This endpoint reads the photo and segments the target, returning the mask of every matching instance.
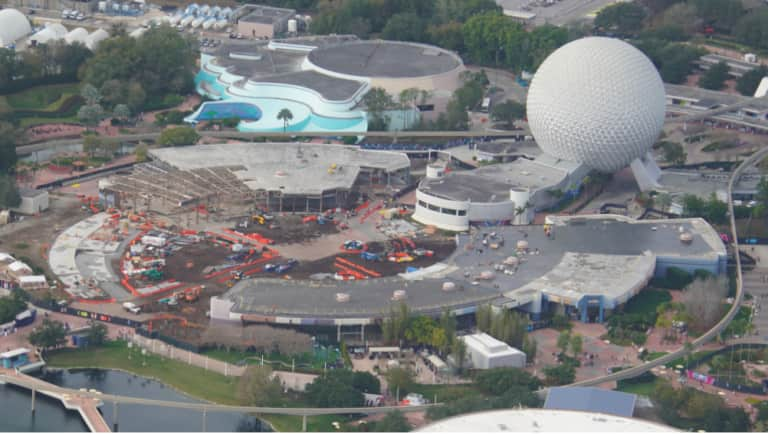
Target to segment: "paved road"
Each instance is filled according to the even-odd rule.
[[[745,273],[744,280],[744,290],[753,296],[753,302],[755,306],[753,313],[752,322],[754,330],[752,335],[739,340],[739,342],[747,342],[768,344],[768,311],[764,308],[768,303],[768,268],[755,268],[753,271]]]

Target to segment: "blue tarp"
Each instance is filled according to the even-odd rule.
[[[632,417],[635,405],[636,395],[628,393],[587,387],[561,387],[550,389],[544,405],[544,409],[574,410],[579,411],[595,412],[626,417]]]

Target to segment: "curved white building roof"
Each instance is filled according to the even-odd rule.
[[[26,17],[22,13],[15,9],[4,9],[0,11],[0,46],[6,46],[14,43],[32,31],[31,25]]]
[[[91,50],[97,49],[96,48],[100,42],[109,37],[109,33],[102,29],[98,29],[92,33],[85,39],[85,46]]]
[[[85,44],[86,41],[89,35],[87,30],[81,27],[78,27],[68,33],[65,37],[65,41],[69,44],[73,43],[78,42]]]
[[[598,413],[564,410],[524,409],[506,410],[487,411],[468,414],[447,418],[421,428],[416,431],[425,432],[598,432],[673,432],[678,431],[673,428],[646,420],[609,415]]]
[[[62,25],[58,23],[51,23],[41,30],[33,35],[29,40],[35,41],[40,44],[49,42],[49,41],[62,39],[66,36],[68,32],[66,28]]]

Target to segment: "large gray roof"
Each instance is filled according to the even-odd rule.
[[[636,395],[628,393],[589,387],[556,387],[549,390],[544,406],[545,409],[585,411],[627,417],[633,416],[636,399]]]
[[[450,71],[461,66],[462,62],[456,54],[436,47],[411,43],[378,40],[353,42],[313,50],[308,57],[313,64],[324,69],[339,73],[362,77],[388,77],[392,78],[419,77],[434,75]]]
[[[460,236],[457,251],[442,264],[434,274],[423,276],[421,280],[407,280],[395,277],[346,282],[320,282],[261,278],[242,281],[221,297],[234,302],[233,313],[331,320],[337,318],[381,318],[395,302],[391,301],[394,290],[404,289],[407,293],[407,302],[413,311],[438,314],[445,306],[454,310],[470,309],[485,302],[520,305],[530,302],[538,293],[546,292],[572,299],[591,294],[607,296],[609,306],[614,300],[625,301],[648,276],[633,269],[638,266],[645,269],[658,256],[688,258],[697,258],[706,262],[717,262],[726,256],[725,248],[714,229],[701,219],[689,219],[654,221],[635,221],[619,216],[554,217],[555,238],[545,237],[541,226],[510,226],[487,229],[504,236],[505,244],[497,250],[486,249],[480,254],[476,249],[480,244],[479,234]],[[476,281],[478,275],[516,253],[516,241],[525,239],[531,250],[538,249],[539,254],[525,256],[525,261],[513,275],[497,273],[491,281]],[[574,266],[573,260],[587,261],[593,272],[600,275],[599,283],[592,285],[576,285],[586,271]],[[684,244],[678,240],[681,228],[694,236],[691,244]],[[339,292],[350,293],[350,302],[337,304],[334,295]],[[454,282],[457,289],[453,291],[442,291],[443,282]],[[573,282],[564,275],[571,270]],[[569,298],[563,291],[576,291]]]

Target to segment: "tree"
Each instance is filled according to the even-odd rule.
[[[405,332],[408,327],[411,320],[411,314],[407,304],[401,302],[396,310],[395,308],[391,306],[389,314],[384,320],[382,326],[383,337],[386,342],[395,343],[405,338]]]
[[[407,432],[411,430],[411,426],[405,417],[402,412],[396,410],[386,414],[384,418],[374,424],[373,431],[378,432]]]
[[[100,103],[102,97],[98,89],[94,86],[90,84],[86,83],[81,90],[81,95],[85,100],[87,105],[96,105]]]
[[[683,293],[682,301],[685,306],[686,311],[690,316],[692,320],[692,328],[699,330],[705,330],[719,320],[723,312],[723,304],[728,292],[728,286],[725,280],[721,278],[707,278],[705,279],[697,279],[687,286]]]
[[[0,297],[0,323],[3,324],[13,321],[17,315],[26,309],[26,301],[24,300],[23,293],[19,290],[15,290],[10,296]]]
[[[97,154],[101,154],[102,150],[103,143],[101,138],[94,134],[83,134],[83,150],[89,157],[93,158]]]
[[[107,338],[108,330],[106,326],[102,323],[94,321],[89,321],[89,328],[87,334],[87,341],[89,345],[94,346],[98,346],[103,345]]]
[[[8,174],[0,173],[0,207],[10,208],[18,206],[21,202],[21,198],[14,177]]]
[[[482,332],[487,333],[491,330],[491,323],[493,315],[492,308],[490,304],[485,304],[477,307],[475,314],[475,320],[477,328]]]
[[[354,371],[352,379],[352,386],[357,390],[364,393],[369,393],[376,394],[380,393],[381,387],[379,379],[375,376],[369,372],[363,371]]]
[[[465,51],[462,24],[456,21],[452,21],[441,25],[432,25],[427,28],[427,38],[431,44],[440,46],[443,48],[457,52],[461,52]]]
[[[147,161],[148,149],[147,145],[144,143],[140,143],[136,146],[135,150],[136,160],[138,162],[143,162]]]
[[[78,111],[77,116],[80,121],[87,126],[90,127],[96,126],[104,117],[105,115],[103,108],[99,104],[83,105]]]
[[[357,407],[364,405],[364,395],[353,387],[353,376],[351,371],[347,370],[331,370],[326,375],[317,377],[313,382],[307,385],[305,395],[308,402],[317,407]]]
[[[113,118],[117,119],[121,124],[126,122],[131,116],[131,111],[127,104],[117,104],[113,111]]]
[[[371,118],[369,121],[369,129],[376,130],[386,130],[388,127],[390,119],[385,115],[385,111],[390,109],[395,105],[392,96],[387,93],[386,90],[380,87],[375,87],[366,93],[362,100]]]
[[[687,154],[681,144],[675,142],[663,141],[661,145],[664,160],[674,165],[684,165],[687,158]]]
[[[405,331],[405,338],[408,342],[423,345],[430,345],[432,341],[433,331],[437,326],[435,322],[431,317],[423,315],[419,315],[409,322],[407,329]]]
[[[273,374],[272,369],[267,366],[254,366],[252,365],[247,367],[240,379],[238,385],[238,393],[241,400],[248,405],[255,406],[278,406],[281,402],[282,387],[278,377]]]
[[[737,79],[736,86],[736,90],[740,92],[743,95],[753,97],[760,83],[764,77],[768,76],[768,67],[761,65],[745,73]]]
[[[475,378],[475,383],[480,390],[488,394],[498,396],[502,395],[510,389],[516,386],[521,386],[529,390],[537,390],[542,386],[541,382],[538,378],[519,368],[492,368],[494,369],[483,370],[479,372]]]
[[[384,376],[387,382],[390,394],[395,394],[399,389],[399,396],[402,397],[408,394],[412,389],[414,385],[414,375],[412,371],[406,368],[400,367],[397,367],[388,369]]]
[[[151,95],[156,99],[161,99],[164,95],[184,93],[193,90],[197,43],[191,37],[181,34],[168,25],[161,25],[150,29],[137,39],[123,34],[112,37],[100,43],[93,56],[86,61],[82,73],[84,81],[100,89],[107,81],[116,80],[122,83],[128,83],[128,90],[121,93],[126,100],[110,100],[112,104],[125,103],[135,110],[140,107],[135,104],[139,100],[143,100],[145,95]],[[142,92],[131,92],[139,89],[132,83],[140,84]],[[135,98],[132,102],[127,99]]]
[[[581,353],[583,349],[583,337],[579,334],[575,334],[571,336],[570,343],[571,350],[574,357],[577,358]]]
[[[13,124],[6,122],[0,122],[0,174],[3,174],[12,172],[17,162],[16,143],[18,136],[18,134]]]
[[[687,37],[694,34],[701,26],[702,21],[698,16],[696,8],[693,4],[685,3],[676,3],[664,11],[656,22],[657,27],[653,33],[657,36],[668,36],[665,39],[669,41],[680,40],[684,37]],[[670,39],[669,34],[664,32],[662,29],[679,29],[681,34]]]
[[[741,0],[694,0],[693,2],[699,16],[704,22],[712,24],[714,28],[721,32],[730,33],[736,28],[742,16],[744,16],[745,11]]]
[[[556,347],[561,350],[562,353],[566,353],[571,343],[571,336],[569,331],[564,331],[559,334],[556,344]]]
[[[293,114],[292,113],[289,109],[285,108],[284,108],[279,111],[277,115],[277,119],[283,121],[284,129],[285,133],[290,122],[293,118]]]
[[[44,351],[51,348],[56,348],[65,344],[66,344],[66,331],[63,323],[46,318],[45,318],[41,326],[35,328],[29,336],[29,342],[37,347],[42,348]]]
[[[526,355],[526,360],[528,364],[534,364],[536,359],[537,353],[537,341],[529,335],[525,337],[523,344],[522,350]]]
[[[419,16],[412,12],[406,12],[393,15],[388,21],[382,32],[382,38],[388,40],[410,41],[421,42],[425,40],[424,32],[425,24]]]
[[[768,48],[768,30],[765,25],[768,25],[768,11],[764,8],[759,8],[743,16],[739,21],[734,30],[735,35],[737,40],[742,43],[750,46],[763,49]]]
[[[595,18],[594,25],[607,30],[612,30],[621,34],[633,34],[641,30],[646,15],[643,7],[636,3],[632,2],[623,2],[619,3],[615,3],[602,9]]]
[[[723,88],[726,80],[729,78],[729,67],[725,61],[722,61],[710,67],[701,77],[699,81],[699,87],[712,90],[719,90]]]
[[[492,108],[491,116],[494,121],[503,123],[508,128],[513,128],[515,120],[523,119],[526,115],[526,109],[524,105],[515,101],[509,100],[502,103],[497,104]]]
[[[545,383],[550,386],[558,386],[573,383],[575,379],[575,369],[573,365],[569,363],[565,363],[557,366],[549,366],[544,368],[545,379]]]
[[[194,129],[189,127],[173,127],[171,128],[167,128],[161,132],[158,142],[161,146],[186,146],[193,145],[198,141],[200,137]]]
[[[453,357],[454,362],[459,373],[463,372],[464,367],[467,356],[467,350],[466,345],[463,340],[455,336],[454,336],[451,342],[450,352]]]

